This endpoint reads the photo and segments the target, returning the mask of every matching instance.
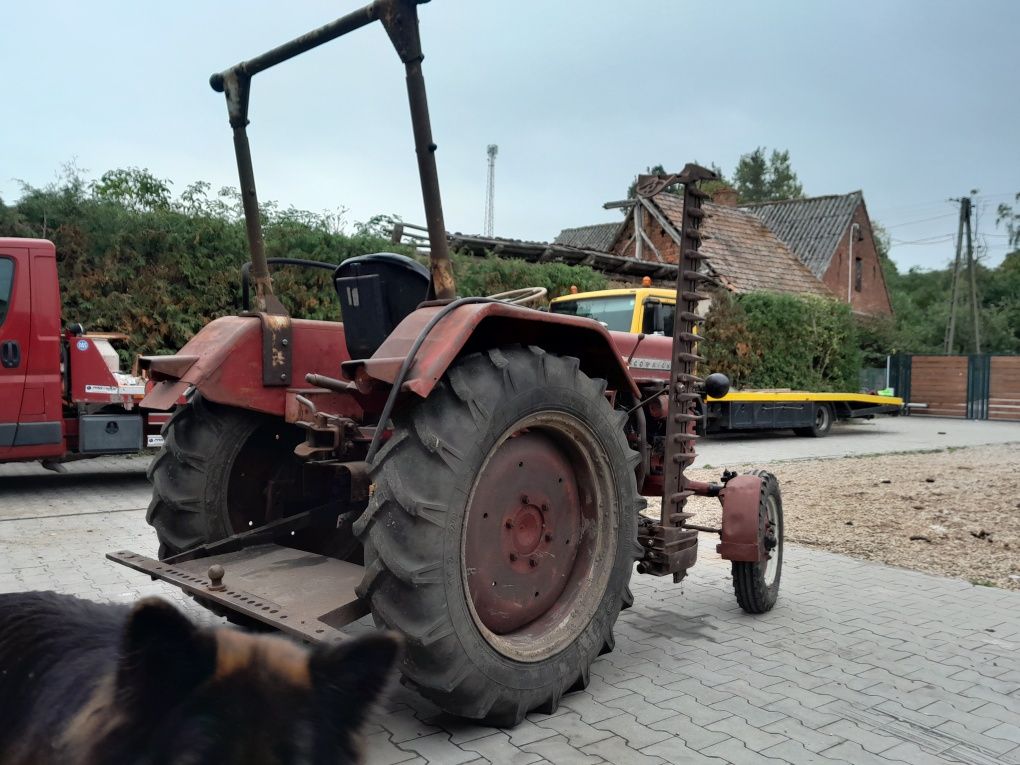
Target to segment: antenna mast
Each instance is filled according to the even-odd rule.
[[[494,221],[494,177],[495,161],[498,151],[498,146],[494,144],[487,145],[488,170],[485,209],[484,232],[484,236],[490,237],[493,235]]]

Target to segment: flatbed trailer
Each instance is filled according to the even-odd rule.
[[[903,400],[897,397],[841,392],[819,393],[800,391],[737,391],[720,398],[706,397],[702,432],[709,434],[735,431],[793,429],[798,435],[818,437],[826,435],[834,422],[856,418],[869,419],[880,414],[897,415],[903,410]]]
[[[799,435],[818,437],[826,435],[835,421],[857,418],[870,418],[880,414],[898,415],[903,410],[903,400],[896,397],[844,392],[821,393],[786,390],[733,391],[718,399],[706,397],[700,431],[709,434],[735,431],[792,429]],[[550,312],[594,318],[611,330],[646,336],[672,336],[676,305],[676,291],[644,285],[640,288],[613,289],[571,294],[553,299],[550,305]],[[643,354],[628,361],[631,367],[645,370],[668,369],[668,360],[643,358]]]

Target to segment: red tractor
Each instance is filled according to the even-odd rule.
[[[563,693],[586,687],[592,661],[613,648],[613,625],[633,600],[628,586],[633,571],[680,580],[696,560],[698,531],[719,533],[721,557],[731,560],[737,601],[749,613],[767,612],[776,601],[782,564],[782,508],[777,480],[767,473],[724,475],[719,483],[694,482],[683,475],[694,459],[695,405],[705,391],[719,397],[729,385],[724,376],[696,377],[700,254],[701,181],[714,176],[695,164],[670,177],[642,177],[637,191],[650,195],[678,182],[684,185],[685,218],[674,337],[610,333],[594,320],[540,311],[485,297],[457,297],[447,246],[425,90],[415,0],[381,0],[211,78],[212,87],[226,96],[247,220],[257,310],[212,321],[176,355],[143,360],[156,385],[143,404],[159,410],[187,398],[165,428],[166,445],[150,469],[155,491],[147,516],[160,540],[160,561],[125,551],[108,557],[183,588],[206,605],[237,620],[253,620],[312,642],[342,637],[341,628],[365,614],[406,638],[405,681],[451,714],[512,726],[532,710],[553,711]],[[381,21],[406,68],[410,109],[430,239],[429,269],[404,256],[382,253],[345,260],[334,273],[344,323],[291,319],[274,294],[263,247],[246,127],[251,79],[256,73],[376,20]],[[684,505],[692,495],[717,497],[723,505],[721,529],[692,526]],[[660,513],[644,515],[647,496],[662,498]]]

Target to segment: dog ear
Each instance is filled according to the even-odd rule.
[[[355,729],[361,726],[375,702],[379,701],[389,684],[395,665],[403,651],[403,641],[395,632],[378,632],[346,640],[336,644],[317,648],[308,660],[313,686],[322,698],[338,728]]]
[[[216,643],[213,635],[198,628],[170,603],[157,598],[146,598],[137,603],[129,616],[122,639],[120,660],[117,673],[117,692],[120,697],[142,714],[174,705],[201,683],[214,674],[216,663]]]

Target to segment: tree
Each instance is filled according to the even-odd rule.
[[[767,156],[765,147],[758,147],[753,151],[741,156],[733,175],[733,184],[738,192],[741,203],[756,203],[803,197],[803,189],[790,163],[789,151],[772,150],[771,154]]]
[[[45,237],[56,243],[64,321],[82,321],[90,330],[124,332],[130,335],[129,349],[141,353],[174,353],[213,317],[240,310],[240,268],[249,258],[239,190],[227,186],[215,193],[208,182],[190,183],[178,196],[171,192],[169,182],[137,168],[114,169],[91,182],[71,166],[59,181],[40,189],[23,183],[20,197],[12,203],[0,198],[0,236]],[[345,225],[343,209],[318,213],[286,207],[265,199],[260,205],[267,256],[300,258],[336,264],[352,256],[388,250],[416,257],[412,248],[388,241],[393,216],[377,216],[362,224]],[[460,295],[489,294],[532,285],[545,287],[552,298],[568,292],[572,284],[584,291],[607,288],[607,277],[588,268],[556,263],[533,264],[520,260],[454,255]],[[293,315],[303,318],[337,320],[341,314],[329,271],[282,266],[271,269],[276,291]],[[121,360],[131,363],[126,350]]]
[[[1004,224],[1007,231],[1009,246],[1015,250],[1020,250],[1020,211],[1018,211],[1011,205],[1004,203],[999,205],[997,212],[996,225]],[[1020,192],[1015,195],[1015,201],[1020,203]]]

